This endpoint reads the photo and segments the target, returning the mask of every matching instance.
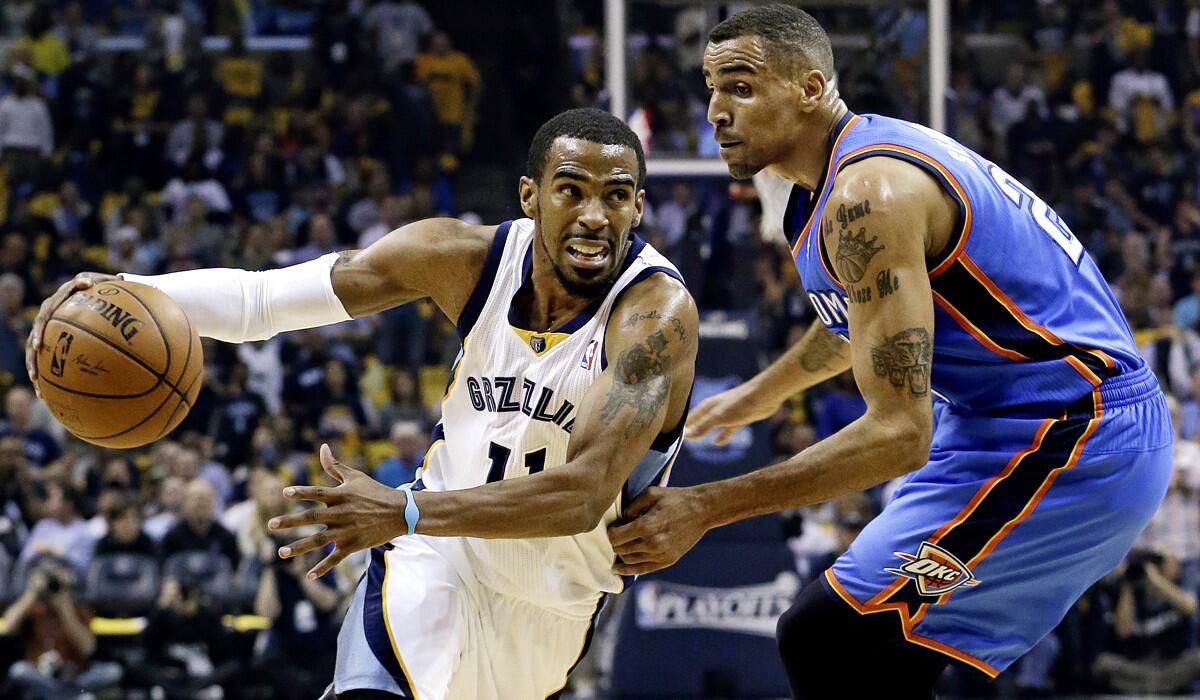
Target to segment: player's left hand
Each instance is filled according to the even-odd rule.
[[[309,486],[290,486],[283,490],[284,497],[297,501],[315,501],[325,504],[324,508],[317,507],[273,518],[267,523],[270,530],[281,530],[316,524],[323,525],[326,529],[279,548],[279,556],[287,559],[334,544],[333,550],[307,573],[310,581],[324,575],[352,553],[384,544],[407,531],[403,514],[406,503],[406,493],[385,486],[359,471],[335,460],[327,444],[320,447],[320,461],[323,468],[339,485],[335,487]]]
[[[637,575],[649,573],[670,566],[690,550],[709,529],[703,510],[692,489],[650,487],[629,505],[624,515],[626,522],[617,521],[608,528],[610,542],[620,559],[612,568],[618,575]]]

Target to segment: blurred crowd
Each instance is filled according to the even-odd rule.
[[[200,267],[271,268],[370,243],[406,222],[439,214],[478,219],[458,206],[471,171],[484,82],[473,58],[455,48],[452,28],[436,26],[425,5],[409,0],[302,2],[6,0],[0,6],[0,458],[0,665],[4,697],[51,697],[123,687],[174,697],[221,697],[235,688],[248,697],[307,697],[329,677],[338,620],[363,563],[353,560],[318,582],[303,579],[306,562],[280,562],[265,519],[289,508],[279,495],[283,484],[322,482],[315,446],[328,441],[338,458],[393,486],[411,480],[420,463],[458,337],[431,304],[422,302],[337,326],[234,347],[205,341],[206,379],[197,403],[177,432],[146,450],[113,453],[70,439],[29,391],[22,350],[36,304],[79,270],[160,272]],[[1009,0],[981,5],[956,0],[948,113],[951,134],[1018,176],[1052,205],[1087,246],[1118,294],[1143,353],[1172,397],[1179,437],[1175,481],[1161,511],[1123,566],[1091,590],[1056,631],[993,686],[979,687],[966,675],[949,677],[948,689],[974,693],[1179,692],[1200,680],[1200,442],[1200,3],[1193,0]],[[678,264],[703,309],[750,314],[766,357],[794,342],[813,317],[785,248],[764,232],[762,192],[724,178],[653,178],[641,233]],[[651,151],[713,155],[697,66],[714,8],[631,3],[631,119]],[[927,21],[924,2],[890,1],[867,11],[862,3],[824,4],[813,12],[836,33],[840,88],[850,107],[924,121]],[[801,575],[812,577],[831,562],[887,499],[887,487],[786,516],[782,526]],[[846,374],[795,398],[770,421],[774,452],[788,457],[857,418],[865,406]],[[605,104],[598,3],[580,3],[565,25],[576,105]],[[309,37],[309,50],[255,48],[253,37],[290,33]]]

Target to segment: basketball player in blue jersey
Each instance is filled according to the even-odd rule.
[[[1054,628],[1081,593],[1119,563],[1160,502],[1169,481],[1172,431],[1163,393],[1137,353],[1118,303],[1080,242],[1053,210],[1012,176],[953,140],[918,125],[876,115],[854,115],[837,96],[830,40],[811,16],[790,6],[757,7],[727,19],[711,32],[702,68],[711,93],[708,116],[732,176],[744,179],[765,168],[795,183],[784,223],[804,287],[820,318],[795,347],[747,383],[704,401],[688,423],[691,437],[718,431],[717,439],[773,413],[786,397],[850,368],[867,403],[866,415],[790,459],[741,476],[685,489],[651,489],[626,511],[641,516],[610,531],[623,574],[643,573],[671,565],[709,529],[737,520],[832,499],[901,477],[892,499],[829,570],[805,590],[778,624],[778,642],[796,697],[925,697],[950,659],[995,677]]]
[[[443,700],[524,700],[556,696],[585,649],[604,597],[622,590],[606,528],[647,485],[664,482],[681,442],[693,377],[698,328],[696,308],[673,265],[630,232],[642,217],[645,164],[639,140],[623,122],[600,110],[571,110],[549,120],[535,135],[519,192],[526,217],[496,226],[469,225],[453,219],[432,219],[403,226],[364,250],[333,254],[278,271],[202,270],[131,279],[157,287],[179,302],[202,335],[237,343],[367,315],[420,298],[431,298],[456,325],[464,344],[447,387],[439,425],[416,482],[395,491],[336,461],[324,445],[320,463],[339,485],[289,487],[284,495],[328,505],[272,519],[272,530],[319,524],[325,528],[280,549],[287,558],[334,546],[308,575],[321,576],[353,551],[371,548],[370,563],[341,629],[332,697]],[[28,345],[31,377],[45,321],[68,295],[105,277],[84,272],[44,303]]]

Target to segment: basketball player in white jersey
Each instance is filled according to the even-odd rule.
[[[331,697],[439,700],[526,700],[556,695],[586,648],[602,599],[623,589],[605,529],[646,486],[664,482],[679,445],[693,379],[698,323],[695,305],[671,263],[630,233],[643,213],[645,162],[639,141],[623,122],[599,110],[570,110],[551,119],[537,133],[530,149],[527,175],[520,180],[520,204],[528,218],[488,227],[435,218],[401,227],[365,250],[344,252],[275,271],[202,270],[128,279],[156,286],[180,303],[202,335],[233,342],[266,338],[279,332],[328,324],[380,311],[420,298],[431,298],[457,327],[464,345],[448,382],[440,422],[416,483],[393,490],[336,461],[324,445],[320,462],[339,486],[288,487],[285,496],[327,504],[271,520],[273,530],[320,523],[325,529],[279,550],[284,558],[334,546],[308,576],[321,576],[352,552],[371,547],[370,564],[343,624]],[[43,304],[27,347],[31,378],[46,319],[69,294],[108,277],[84,272]]]

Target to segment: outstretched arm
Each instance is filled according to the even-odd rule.
[[[736,431],[746,425],[771,416],[786,399],[848,369],[851,365],[850,345],[841,338],[828,330],[816,319],[798,342],[781,355],[768,367],[742,384],[710,397],[699,404],[689,417],[686,434],[687,439],[699,439],[714,430],[720,431],[714,440],[715,445],[724,445]]]
[[[399,228],[365,249],[334,254],[278,270],[250,271],[224,268],[192,270],[153,276],[121,275],[128,280],[154,286],[178,303],[202,336],[234,343],[265,339],[282,332],[322,326],[381,311],[420,298],[430,297],[453,321],[462,310],[482,269],[494,227],[474,226],[452,219],[427,219]],[[41,305],[26,346],[26,368],[36,385],[36,353],[41,349],[44,327],[55,310],[71,295],[118,276],[86,272],[65,283]]]
[[[866,413],[837,433],[785,461],[738,477],[684,489],[652,489],[629,508],[636,521],[610,529],[610,538],[624,563],[616,568],[622,574],[646,573],[672,564],[709,529],[754,516],[828,500],[869,487],[918,468],[927,461],[932,427],[930,381],[933,335],[932,297],[926,266],[926,254],[935,229],[946,225],[946,203],[935,182],[915,167],[896,160],[875,158],[847,167],[839,176],[826,208],[824,242],[832,257],[855,259],[854,279],[841,279],[850,289],[886,270],[898,284],[886,294],[850,293],[849,319],[854,377],[867,403]],[[843,226],[834,214],[840,206],[853,207],[868,202],[867,215]]]
[[[411,494],[420,510],[417,533],[439,536],[465,536],[489,538],[526,538],[574,535],[594,529],[617,498],[626,479],[659,434],[682,418],[691,389],[697,345],[698,317],[694,303],[681,284],[660,275],[634,287],[613,311],[604,343],[611,363],[586,392],[572,433],[566,463],[533,474],[454,491],[418,491]],[[281,556],[290,557],[334,542],[335,550],[312,570],[319,576],[352,552],[386,542],[408,531],[404,514],[408,496],[404,491],[391,489],[335,461],[326,447],[322,449],[322,464],[341,485],[334,487],[289,487],[284,494],[293,499],[319,501],[329,505],[275,518],[268,525],[275,530],[316,523],[326,525],[326,529],[281,549]]]

